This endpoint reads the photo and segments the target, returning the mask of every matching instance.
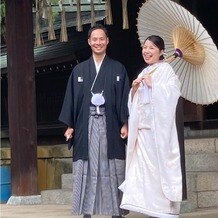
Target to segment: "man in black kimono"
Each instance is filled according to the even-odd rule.
[[[110,58],[106,54],[107,46],[109,42],[108,33],[105,27],[101,24],[97,24],[89,30],[88,37],[88,42],[92,50],[92,56],[87,60],[77,65],[73,70],[69,79],[63,104],[59,120],[66,124],[68,127],[64,135],[69,142],[69,148],[73,147],[73,192],[72,215],[78,215],[83,214],[83,218],[89,218],[92,214],[109,215],[113,217],[120,217],[127,212],[119,208],[122,196],[121,191],[118,190],[118,186],[123,182],[125,170],[125,142],[128,132],[127,126],[128,116],[127,102],[129,90],[129,81],[125,67],[120,63]]]

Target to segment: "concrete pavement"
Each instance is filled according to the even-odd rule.
[[[0,216],[2,218],[80,218],[83,216],[72,216],[71,213],[71,206],[69,205],[14,205],[0,204],[1,209]],[[215,209],[201,210],[201,211],[190,213],[186,213],[181,215],[180,217],[183,218],[218,218],[218,210],[217,208]],[[141,214],[135,213],[131,213],[126,216],[126,218],[146,218],[147,216]],[[109,218],[109,216],[93,216],[93,218]]]

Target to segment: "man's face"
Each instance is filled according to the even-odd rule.
[[[90,39],[89,37],[88,42],[91,48],[93,53],[97,55],[102,55],[106,53],[107,46],[109,42],[109,40],[104,31],[100,29],[98,29],[94,30],[91,34]]]

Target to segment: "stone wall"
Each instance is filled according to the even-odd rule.
[[[68,150],[67,145],[63,144],[62,145],[42,146],[38,146],[37,148],[37,152],[38,182],[38,190],[40,191],[42,190],[57,189],[61,188],[61,175],[63,174],[72,173],[72,156],[71,151]],[[10,161],[11,157],[10,152],[10,148],[1,148],[0,151],[1,156],[0,165],[10,165]]]
[[[187,201],[183,201],[182,210],[184,212],[193,211],[197,209],[206,208],[211,208],[218,207],[218,138],[205,138],[201,139],[186,139],[185,142],[186,164],[187,181],[188,197]]]

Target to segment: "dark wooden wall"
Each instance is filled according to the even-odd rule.
[[[124,64],[127,70],[131,82],[138,74],[144,65],[144,62],[142,58],[140,44],[138,39],[136,23],[137,23],[137,14],[141,5],[145,1],[141,0],[136,1],[134,0],[128,0],[128,7],[129,29],[125,30],[122,29],[122,8],[121,1],[112,0],[113,24],[107,26],[109,33],[110,41],[108,49],[108,54],[113,58],[118,60]],[[36,87],[36,96],[37,122],[38,126],[43,126],[58,125],[58,117],[62,102],[67,80],[72,69],[73,68],[68,66],[70,63],[75,65],[75,60],[69,61],[69,57],[66,61],[62,57],[62,62],[58,64],[54,62],[49,61],[48,65],[41,66],[35,69]],[[209,5],[207,0],[180,0],[181,4],[194,14],[197,14],[198,18],[212,36],[215,43],[218,44],[218,32],[217,23],[218,15],[217,11],[218,7],[218,1],[214,0],[211,0]],[[184,109],[185,121],[189,126],[189,122],[201,122],[204,120],[211,120],[218,119],[218,103],[207,106],[197,106],[187,101],[184,101]],[[8,127],[7,102],[7,75],[3,75],[1,89],[2,96],[1,105],[1,126],[6,128]],[[87,48],[75,51],[76,58],[79,62],[83,61],[90,56],[91,52],[87,44]],[[83,32],[78,34],[86,35],[90,26],[85,24]],[[69,29],[70,34],[76,29],[74,28]],[[44,130],[39,132],[43,134],[46,128]],[[64,68],[65,65],[69,67]]]

